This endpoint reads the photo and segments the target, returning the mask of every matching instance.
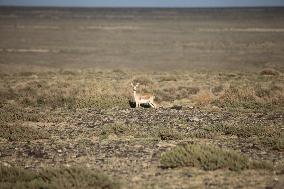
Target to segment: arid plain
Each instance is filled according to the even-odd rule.
[[[194,188],[281,188],[284,184],[284,74],[284,8],[193,9],[109,9],[0,7],[0,188]],[[157,108],[130,108],[133,92],[130,82],[141,83],[138,92],[149,92],[154,94]]]

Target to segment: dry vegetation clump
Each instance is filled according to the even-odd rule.
[[[171,127],[158,124],[156,125],[144,125],[134,124],[128,125],[121,123],[116,123],[112,124],[106,124],[96,129],[95,134],[98,137],[103,140],[113,136],[118,137],[122,137],[120,138],[126,137],[143,138],[159,140],[182,140],[188,137],[188,135],[182,132],[178,131],[178,129],[176,128],[171,128]]]
[[[20,106],[18,106],[15,104],[3,104],[1,108],[0,106],[0,122],[6,122],[25,121],[30,121],[37,122],[43,119],[47,118],[47,115],[36,111],[31,111],[27,109]]]
[[[1,105],[6,104],[10,101],[19,106],[24,107],[33,107],[56,108],[74,109],[79,108],[97,107],[98,108],[110,108],[118,106],[127,107],[128,101],[128,97],[121,83],[117,87],[117,83],[103,80],[96,80],[93,78],[98,76],[92,73],[90,77],[87,73],[82,73],[82,75],[78,75],[76,71],[71,74],[68,72],[62,71],[57,73],[49,75],[39,74],[36,79],[27,76],[13,82],[9,81],[8,78],[3,78],[3,82],[8,82],[0,88]],[[102,74],[107,74],[106,72]]]
[[[276,70],[271,68],[266,68],[268,69],[264,69],[260,71],[260,75],[265,75],[278,76],[279,74],[280,73]]]
[[[210,91],[205,90],[203,91],[202,91],[196,95],[193,99],[195,103],[196,104],[200,106],[203,106],[208,105],[212,103],[215,97],[214,96]]]
[[[215,100],[215,103],[220,106],[223,107],[238,107],[242,106],[247,107],[254,107],[257,102],[256,101],[255,95],[253,90],[250,88],[244,88],[240,89],[236,87],[230,86],[230,88],[226,89],[219,97],[219,98]]]
[[[181,132],[178,132],[177,130],[170,128],[163,128],[159,130],[159,138],[162,140],[181,140],[187,137],[186,136],[186,135]]]
[[[254,88],[255,94],[258,98],[259,102],[263,104],[265,103],[269,103],[273,105],[284,105],[284,88],[281,86],[275,83],[271,83],[269,86],[265,87],[264,87],[260,85],[256,85]]]
[[[214,100],[213,104],[215,104],[221,107],[233,107],[235,108],[242,107],[250,109],[261,108],[268,108],[272,106],[280,106],[284,105],[284,91],[282,87],[274,84],[272,84],[267,87],[263,87],[258,84],[259,85],[251,86],[242,86],[238,87],[234,86],[230,86],[229,88],[224,90],[216,100]]]
[[[276,164],[276,173],[280,175],[282,174],[283,176],[284,172],[284,160],[282,160]]]
[[[189,99],[192,95],[195,95],[201,90],[197,87],[189,87],[180,86],[176,87],[168,87],[156,89],[155,88],[154,92],[157,98],[155,99],[159,102],[163,101],[167,101],[171,102],[175,100]]]
[[[188,145],[179,146],[170,151],[163,153],[160,160],[163,168],[187,167],[197,167],[201,168],[205,170],[214,170],[218,169],[227,168],[230,170],[237,171],[245,169],[254,168],[269,168],[273,167],[269,164],[264,164],[256,162],[252,162],[246,157],[236,152],[232,151],[225,151],[220,148],[212,146],[199,145],[193,144],[186,144]]]
[[[284,149],[284,133],[282,132],[279,133],[279,134],[272,136],[265,137],[261,137],[260,140],[261,144],[267,147],[272,149],[273,150],[283,151]]]
[[[218,95],[224,90],[224,86],[222,85],[217,85],[219,86],[214,86],[211,90],[212,93],[217,96]]]
[[[10,141],[28,141],[40,139],[48,139],[50,136],[48,132],[43,130],[38,130],[38,129],[26,126],[24,126],[19,123],[7,124],[9,123],[0,123],[0,137],[3,138],[4,138]]]
[[[211,146],[197,145],[193,144],[189,144],[184,146],[179,146],[168,152],[162,154],[161,159],[161,164],[163,168],[168,168],[183,167],[187,166],[192,167],[197,167],[201,168],[205,170],[214,170],[222,168],[228,168],[231,170],[240,170],[245,169],[249,167],[249,162],[247,158],[235,152],[228,151],[224,151],[219,148]]]
[[[8,189],[12,188],[16,189],[21,188],[52,188],[57,189],[82,188],[105,189],[114,189],[120,188],[120,183],[113,181],[105,175],[97,171],[82,167],[61,168],[57,168],[43,169],[37,172],[16,167],[7,167],[0,165],[0,188],[4,189]]]
[[[259,125],[254,124],[252,125],[244,125],[222,124],[219,124],[215,125],[210,128],[208,128],[210,132],[216,133],[220,132],[226,135],[233,135],[238,136],[238,137],[247,139],[251,137],[255,137],[257,138],[251,142],[255,144],[256,145],[261,145],[267,148],[274,150],[282,151],[284,148],[284,134],[279,127],[275,126]]]
[[[264,137],[264,136],[268,137],[272,137],[277,136],[281,133],[279,133],[279,128],[275,126],[269,126],[253,124],[248,125],[246,124],[241,125],[239,124],[217,124],[213,126],[210,128],[216,132],[221,132],[227,135],[237,135],[235,136],[246,138],[254,136],[260,137]]]
[[[147,76],[142,76],[144,75],[140,76],[137,76],[137,77],[133,79],[133,83],[139,83],[140,85],[151,86],[153,83],[153,79],[152,81],[151,77]]]
[[[177,76],[173,75],[167,75],[165,76],[161,76],[158,78],[159,82],[176,81],[178,81],[179,78]]]
[[[106,124],[108,125],[103,125],[97,133],[97,134],[100,138],[101,139],[106,139],[111,135],[115,135],[119,137],[125,135],[135,134],[131,132],[132,127],[129,127],[125,125],[121,124]]]

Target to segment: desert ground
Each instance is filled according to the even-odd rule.
[[[101,189],[193,188],[283,188],[284,182],[284,20],[284,8],[172,9],[54,8],[0,7],[0,188],[92,188]],[[133,107],[133,91],[130,83],[140,83],[138,93],[153,93],[157,108]]]

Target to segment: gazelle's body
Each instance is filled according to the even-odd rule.
[[[151,94],[143,94],[137,93],[137,88],[139,85],[139,83],[138,83],[135,85],[134,86],[131,82],[131,84],[133,88],[133,95],[136,105],[136,107],[140,107],[140,104],[149,104],[151,107],[156,108],[156,106],[154,102],[154,98],[156,98]]]

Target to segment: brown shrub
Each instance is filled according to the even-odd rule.
[[[27,170],[17,167],[5,167],[0,165],[0,188],[13,188],[17,189],[24,188],[49,188],[60,189],[79,188],[108,189],[121,188],[120,183],[112,180],[107,176],[96,170],[92,170],[88,168],[84,167],[76,167],[64,168],[66,167],[55,168],[43,169],[38,172]]]
[[[213,94],[209,91],[203,91],[199,93],[198,92],[197,96],[195,96],[193,100],[194,100],[195,103],[199,105],[207,105],[211,103],[214,99],[214,98]]]
[[[270,69],[268,68],[266,69],[262,69],[264,70],[260,71],[260,75],[270,75],[275,76],[279,75],[279,72],[274,69]]]
[[[133,81],[133,83],[140,83],[140,85],[147,85],[148,86],[153,84],[153,83],[152,79],[146,76],[138,76],[140,77],[136,77]]]
[[[176,81],[179,79],[175,76],[173,75],[169,75],[167,76],[161,76],[159,79],[160,82],[172,81]]]
[[[219,85],[214,87],[211,89],[211,92],[215,95],[217,95],[221,93],[224,89],[223,85]]]

